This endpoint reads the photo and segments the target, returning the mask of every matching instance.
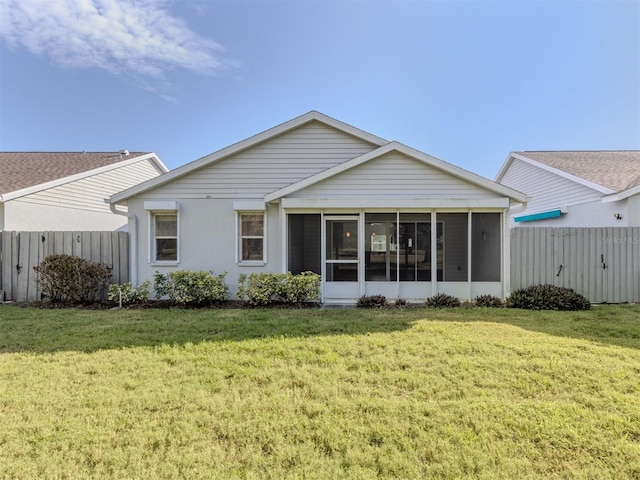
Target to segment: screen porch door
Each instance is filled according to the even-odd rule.
[[[359,270],[360,263],[359,246],[359,216],[325,216],[325,273],[323,281],[325,301],[355,300],[360,297]]]

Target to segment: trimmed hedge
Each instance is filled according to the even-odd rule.
[[[321,276],[312,272],[303,272],[296,275],[288,273],[253,273],[248,276],[244,274],[239,276],[238,297],[255,306],[264,306],[275,303],[282,303],[292,305],[305,303],[315,300],[320,296]]]
[[[212,272],[208,271],[201,271],[180,270],[162,274],[156,271],[154,278],[154,287],[156,298],[168,297],[171,302],[183,305],[194,305],[198,306],[215,304],[227,300],[229,295],[229,289],[224,280],[226,273],[220,275],[216,275]]]

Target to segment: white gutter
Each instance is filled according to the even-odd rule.
[[[115,214],[128,217],[130,226],[131,226],[129,234],[130,258],[130,281],[134,288],[138,286],[138,270],[137,235],[138,231],[137,218],[135,214],[129,212],[121,211],[116,209],[116,204],[109,204],[110,210]],[[108,202],[107,198],[104,202]]]

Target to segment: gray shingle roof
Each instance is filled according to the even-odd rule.
[[[122,156],[117,152],[0,152],[0,195],[60,179],[135,158],[147,153],[144,152],[131,152],[126,156]]]
[[[623,191],[640,184],[640,151],[630,150],[632,151],[535,151],[513,152],[583,179],[617,191]]]

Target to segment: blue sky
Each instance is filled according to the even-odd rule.
[[[640,3],[636,1],[518,1],[376,1],[354,0],[333,1],[71,0],[0,0],[0,151],[154,151],[172,169],[314,109],[386,139],[398,141],[483,176],[493,178],[511,150],[613,150],[640,149]]]

